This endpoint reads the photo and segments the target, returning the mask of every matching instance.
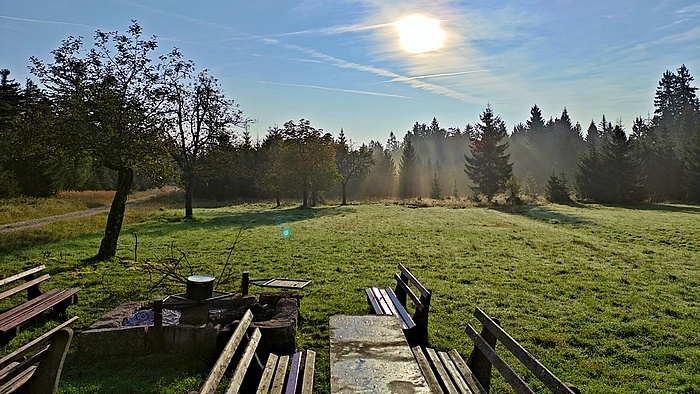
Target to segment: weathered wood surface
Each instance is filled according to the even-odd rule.
[[[407,343],[396,317],[383,315],[351,316],[335,315],[329,319],[330,337],[331,394],[364,392],[371,393],[430,393],[430,390]]]
[[[200,394],[213,394],[216,390],[220,382],[247,330],[253,318],[252,312],[249,309],[244,315],[216,362],[209,374],[203,386],[200,391]]]
[[[70,327],[78,318],[74,317],[17,350],[0,359],[0,393],[11,393],[18,391],[29,393],[44,393],[49,394],[56,393],[66,354],[74,333]]]

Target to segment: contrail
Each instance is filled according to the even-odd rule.
[[[266,81],[257,81],[260,83],[272,85],[284,86],[316,89],[348,93],[368,95],[374,96],[389,97],[396,98],[409,99],[410,97],[406,96],[390,94],[374,92],[345,89],[334,88],[312,85],[293,84],[272,82]]]
[[[99,27],[88,25],[76,23],[53,21],[24,18],[13,17],[2,15],[0,15],[0,18],[10,20],[37,23],[50,24],[61,25],[72,26],[83,27],[93,29],[100,29]]]
[[[448,73],[444,73],[425,75],[420,76],[408,77],[403,76],[394,78],[390,80],[381,83],[392,82],[403,82],[412,80],[416,80],[433,78],[453,76],[468,74],[479,73],[484,72],[488,72],[490,71],[485,69],[483,70],[477,70],[467,71]]]

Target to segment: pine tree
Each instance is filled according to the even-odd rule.
[[[526,121],[527,129],[530,132],[543,132],[545,128],[545,122],[542,116],[542,113],[540,109],[536,104],[531,109],[530,113],[531,115],[530,119]]]
[[[558,177],[554,171],[552,171],[545,188],[545,196],[548,201],[558,203],[567,203],[571,201],[569,190],[568,181],[566,174],[562,172]]]
[[[685,172],[684,170],[685,180],[684,184],[686,193],[686,198],[691,201],[700,201],[700,127],[698,129],[685,149],[683,158],[684,160]]]
[[[587,150],[583,152],[579,159],[574,177],[574,186],[578,199],[584,199],[597,200],[600,196],[600,178],[602,170],[602,163],[598,151],[597,144],[598,138],[590,138],[590,135],[587,142]]]
[[[434,175],[433,179],[431,183],[430,194],[430,198],[435,199],[441,199],[442,197],[442,191],[443,193],[442,187],[436,171]]]
[[[601,151],[602,167],[605,170],[601,173],[600,184],[602,189],[600,195],[599,202],[603,202],[618,203],[639,200],[641,196],[640,190],[639,161],[633,156],[632,146],[627,136],[621,123],[617,123],[609,136],[605,138]]]
[[[399,170],[399,197],[404,198],[408,198],[417,196],[420,190],[419,169],[419,161],[417,153],[415,151],[410,133],[408,133],[404,139],[402,154]]]
[[[498,191],[503,190],[505,183],[512,175],[512,165],[509,161],[510,155],[505,153],[508,148],[508,142],[499,144],[507,135],[506,126],[500,117],[495,115],[491,107],[488,105],[480,117],[480,123],[476,125],[477,136],[470,146],[471,157],[465,155],[465,172],[474,184],[473,188],[476,192],[485,196],[489,202]]]

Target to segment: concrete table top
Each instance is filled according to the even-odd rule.
[[[431,393],[409,346],[397,318],[393,316],[376,315],[354,316],[336,315],[329,318],[330,337],[331,393],[391,393],[396,394]]]

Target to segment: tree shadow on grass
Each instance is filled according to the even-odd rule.
[[[607,206],[625,209],[641,211],[655,211],[660,212],[683,213],[688,213],[695,214],[700,213],[700,206],[685,205],[677,204],[662,203],[658,204],[650,204],[628,205],[605,205]]]
[[[572,215],[546,206],[536,206],[516,213],[529,218],[554,224],[588,224],[592,223],[589,219],[585,219],[576,215]],[[569,206],[573,206],[585,208],[586,207],[579,204]]]
[[[236,212],[214,212],[200,211],[195,213],[195,218],[191,220],[184,220],[181,215],[169,217],[165,216],[160,218],[155,222],[137,225],[123,231],[122,235],[136,233],[140,235],[147,235],[153,237],[166,235],[175,231],[185,231],[207,229],[218,229],[229,227],[236,230],[241,229],[249,229],[264,226],[283,226],[297,222],[331,216],[342,216],[355,213],[356,209],[349,206],[327,206],[315,208],[262,208]]]

